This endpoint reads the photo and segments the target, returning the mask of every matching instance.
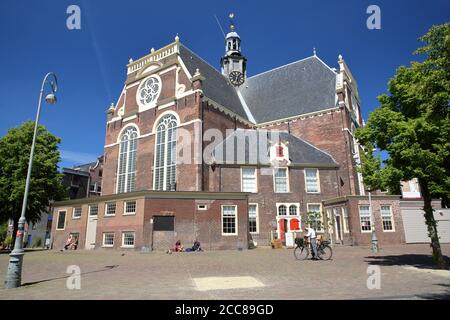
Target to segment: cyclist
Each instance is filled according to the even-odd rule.
[[[313,255],[312,260],[318,260],[317,245],[316,238],[316,234],[315,230],[308,225],[306,228],[307,232],[306,237],[308,237]]]

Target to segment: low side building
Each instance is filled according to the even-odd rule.
[[[205,249],[246,249],[249,238],[247,209],[248,205],[248,194],[225,192],[180,192],[138,191],[116,195],[112,195],[58,202],[54,207],[55,219],[52,230],[53,236],[53,248],[58,249],[63,248],[65,242],[71,233],[79,239],[79,248],[86,249],[138,249],[147,248],[157,250],[166,250],[173,246],[177,240],[181,240],[183,245],[188,246],[192,245],[195,240],[199,241]]]
[[[354,245],[370,245],[372,237],[372,228],[374,228],[377,236],[379,245],[398,244],[405,243],[404,228],[400,208],[400,196],[394,195],[372,195],[371,200],[372,210],[371,210],[369,196],[347,196],[323,201],[325,216],[325,227],[327,227],[331,239],[335,243]]]

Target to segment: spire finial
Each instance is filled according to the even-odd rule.
[[[233,20],[235,16],[234,13],[230,13],[229,15],[230,21],[230,30],[233,31],[234,31],[235,27],[234,22]]]
[[[313,47],[313,55],[316,56],[316,49],[317,48]]]
[[[178,42],[179,42],[179,37],[178,32],[175,37],[175,41]]]

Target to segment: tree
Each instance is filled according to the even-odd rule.
[[[366,185],[371,189],[386,189],[393,193],[399,192],[401,180],[418,179],[424,203],[423,209],[436,267],[443,269],[447,267],[442,255],[437,228],[431,204],[433,197],[441,198],[447,201],[450,197],[450,111],[449,107],[450,95],[450,23],[434,26],[420,40],[426,44],[413,53],[426,55],[424,62],[412,62],[409,67],[402,66],[398,68],[395,75],[388,83],[389,93],[377,97],[381,105],[372,112],[365,127],[357,130],[356,136],[364,148],[361,171]],[[383,161],[373,155],[374,148],[387,151],[389,158]]]
[[[29,121],[24,123],[19,127],[13,128],[8,131],[6,135],[0,138],[0,221],[4,222],[11,218],[14,222],[13,243],[14,241],[21,212],[30,152],[34,129],[34,122]],[[60,157],[58,146],[60,139],[48,132],[44,126],[39,125],[36,141],[34,157],[26,211],[26,219],[28,223],[36,223],[40,221],[41,213],[47,210],[51,200],[59,200],[63,196],[65,191],[61,184],[62,174],[58,172],[58,164]]]

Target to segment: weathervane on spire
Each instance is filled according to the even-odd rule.
[[[234,31],[235,27],[234,22],[233,20],[235,16],[234,13],[230,13],[229,15],[230,21],[230,27],[231,31]]]

